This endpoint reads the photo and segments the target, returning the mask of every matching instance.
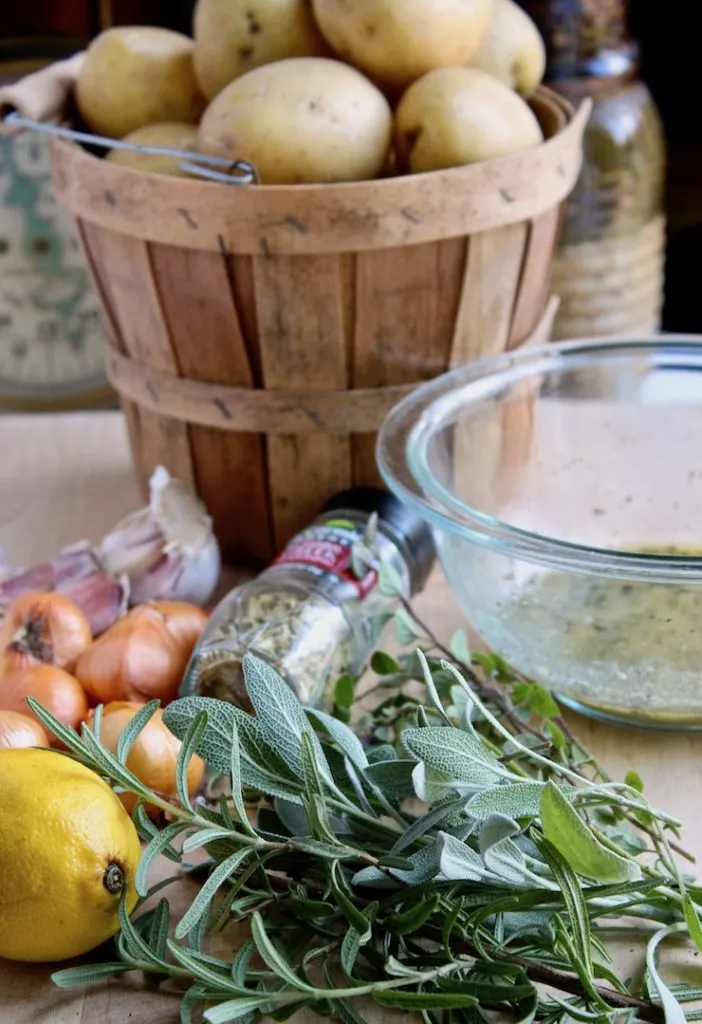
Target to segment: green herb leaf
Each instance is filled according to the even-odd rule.
[[[166,849],[178,835],[192,827],[185,823],[178,821],[167,826],[150,841],[142,853],[135,876],[135,886],[137,893],[141,896],[145,896],[149,892],[148,877],[148,872],[152,864]]]
[[[410,1012],[422,1010],[443,1010],[467,1008],[479,1005],[477,1000],[474,996],[461,993],[429,992],[404,991],[400,989],[375,989],[372,994],[374,1001],[381,1006]]]
[[[456,660],[464,665],[469,666],[472,659],[467,634],[464,629],[458,629],[453,635],[450,641],[450,650]]]
[[[106,979],[130,972],[136,969],[132,965],[122,962],[107,962],[69,968],[52,973],[51,980],[58,988],[65,989],[77,987],[84,987],[101,982]]]
[[[213,827],[203,829],[188,836],[183,843],[183,853],[188,854],[218,841],[235,841],[237,835],[227,828],[219,828]]]
[[[120,735],[117,746],[116,753],[117,759],[124,765],[130,750],[138,736],[143,730],[160,706],[160,701],[152,700],[139,710],[127,725]]]
[[[402,734],[402,741],[407,750],[427,766],[451,776],[458,781],[463,781],[478,785],[490,785],[495,783],[497,777],[513,777],[480,740],[458,729],[443,727],[432,727],[421,729],[406,728]]]
[[[270,938],[267,933],[260,913],[256,912],[252,915],[251,922],[252,937],[258,952],[262,959],[273,972],[282,980],[294,988],[314,994],[317,990],[302,980],[295,972],[291,966],[283,957]]]
[[[347,709],[351,707],[354,701],[356,685],[356,680],[352,677],[348,675],[342,675],[336,682],[334,690],[334,702],[338,707]]]
[[[165,960],[167,955],[167,950],[168,934],[170,914],[170,908],[167,898],[162,898],[159,902],[154,912],[150,926],[148,942],[156,957],[161,960]]]
[[[553,721],[548,721],[545,726],[546,730],[550,736],[554,746],[559,752],[563,752],[565,750],[567,742],[566,736],[562,729]]]
[[[464,898],[459,896],[455,901],[449,912],[444,919],[442,926],[442,943],[447,955],[452,956],[451,949],[451,941],[453,933],[464,906]]]
[[[537,837],[538,844],[548,863],[561,891],[570,921],[574,947],[583,970],[585,983],[591,987],[593,975],[593,967],[591,951],[591,936],[588,912],[579,879],[567,859],[548,839],[539,841]]]
[[[417,650],[417,656],[427,690],[428,695],[435,708],[447,723],[449,726],[454,727],[444,707],[440,696],[430,667],[426,656],[423,651]]]
[[[481,1005],[488,1006],[497,1006],[503,1003],[510,1003],[519,1002],[534,995],[534,987],[529,981],[523,978],[520,982],[501,984],[495,981],[495,977],[490,977],[483,981],[472,978],[468,979],[441,978],[436,982],[442,990],[450,992],[471,995],[478,1000]]]
[[[204,1020],[211,1024],[227,1024],[231,1021],[242,1021],[250,1014],[257,1012],[265,1015],[271,1004],[271,995],[259,994],[253,994],[246,997],[242,996],[219,1004],[205,1011]]]
[[[439,866],[442,876],[451,881],[479,881],[488,879],[490,873],[486,868],[480,855],[464,843],[447,833],[439,831],[439,836],[441,841]]]
[[[383,744],[371,748],[367,750],[367,755],[369,764],[374,764],[382,762],[397,760],[397,754],[393,746],[390,744],[383,743]]]
[[[364,936],[368,936],[368,928],[364,926],[363,932],[359,931],[352,927],[348,928],[342,942],[340,953],[340,958],[342,969],[349,979],[353,979],[353,973],[356,961],[362,944],[362,940]]]
[[[382,651],[376,651],[371,658],[370,666],[373,672],[380,676],[392,676],[400,673],[400,668],[396,661],[389,655]]]
[[[378,588],[381,594],[385,596],[393,597],[402,592],[402,582],[396,570],[387,562],[382,562],[379,569],[378,576]]]
[[[513,841],[512,837],[519,834],[520,828],[514,820],[502,814],[493,814],[482,825],[479,836],[479,850],[486,868],[499,879],[519,885],[549,886],[548,882],[531,873],[527,868],[524,854]]]
[[[539,815],[541,798],[545,784],[537,781],[525,781],[506,786],[499,786],[477,793],[464,805],[465,814],[482,821],[494,814],[501,814],[514,819],[521,818],[534,818]]]
[[[345,860],[357,858],[356,852],[352,849],[346,849],[337,842],[333,844],[306,838],[295,838],[293,843],[295,850],[307,853],[315,857],[331,860]]]
[[[84,753],[84,746],[77,732],[72,728],[65,726],[60,722],[34,698],[26,697],[26,703],[40,722],[58,739],[73,753],[80,755]]]
[[[203,709],[208,715],[208,725],[197,752],[215,770],[227,776],[231,770],[233,720],[237,724],[240,743],[240,754],[243,783],[273,797],[282,797],[301,804],[302,785],[283,760],[258,721],[232,705],[215,699],[193,696],[174,701],[165,709],[163,719],[169,730],[179,739],[183,739],[194,717]]]
[[[388,868],[385,873],[374,867],[369,867],[357,872],[353,879],[353,885],[358,886],[367,886],[377,888],[397,888],[393,883],[393,878],[406,885],[415,886],[422,885],[432,880],[437,874],[440,868],[440,844],[436,840],[408,858],[412,862],[413,866],[411,870]]]
[[[236,716],[231,721],[230,775],[232,792],[232,801],[243,830],[251,837],[257,837],[256,831],[249,820],[243,798],[242,789],[241,750],[239,739],[239,733]]]
[[[397,641],[401,646],[409,646],[415,643],[417,636],[412,620],[404,609],[400,609],[395,615],[395,629]]]
[[[209,910],[215,895],[221,887],[236,871],[239,867],[251,853],[251,848],[245,847],[229,857],[214,869],[195,897],[189,908],[177,924],[175,932],[176,938],[184,938],[197,925],[200,920]]]
[[[119,941],[128,954],[125,959],[139,961],[158,968],[163,965],[133,923],[126,909],[126,902],[127,894],[125,889],[121,895],[118,906],[118,916],[120,927]]]
[[[651,983],[657,991],[664,1012],[666,1024],[685,1024],[686,1018],[682,1007],[668,987],[664,984],[658,972],[656,964],[656,953],[658,945],[667,937],[684,929],[687,925],[676,923],[662,929],[656,933],[647,945],[646,960],[648,975]]]
[[[685,892],[683,896],[683,910],[688,930],[691,938],[695,944],[698,950],[702,951],[702,929],[697,908],[691,898],[689,893]]]
[[[441,772],[426,766],[420,762],[414,766],[412,773],[412,781],[414,788],[414,792],[418,799],[430,805],[442,803],[455,797],[457,793],[474,790],[473,786],[456,782],[452,775],[445,772]]]
[[[362,944],[366,939],[366,935],[369,925],[361,910],[356,907],[352,900],[352,894],[344,878],[343,873],[337,860],[331,866],[329,877],[331,887],[338,905],[351,926],[360,933]]]
[[[306,713],[322,725],[335,742],[339,748],[360,771],[368,766],[368,760],[365,750],[354,732],[345,725],[326,713],[309,707]]]
[[[279,754],[286,762],[298,778],[304,778],[300,747],[302,734],[310,735],[315,746],[315,759],[323,776],[331,780],[331,774],[317,737],[308,721],[301,704],[280,676],[268,663],[250,654],[245,654],[242,664],[247,692],[256,712],[257,719],[267,735],[268,741],[274,744]]]
[[[630,770],[626,773],[625,780],[625,784],[642,794],[644,790],[644,784],[639,774],[635,770]]]
[[[414,788],[412,780],[412,773],[416,763],[408,760],[394,760],[374,763],[364,769],[364,775],[387,796],[393,799],[403,799],[414,795]]]
[[[232,980],[243,989],[246,985],[248,969],[256,949],[253,939],[247,939],[235,954],[232,962],[231,971]]]
[[[207,726],[207,712],[203,711],[198,713],[192,721],[184,738],[178,756],[175,769],[177,793],[182,806],[193,813],[193,808],[190,798],[187,779],[188,769],[192,758],[199,746]],[[158,706],[158,701],[154,701],[153,713]],[[127,732],[129,725],[120,738],[120,743]],[[146,705],[139,714],[146,711],[150,705]],[[138,715],[130,723],[130,727],[136,720]],[[118,757],[120,756],[118,744]]]
[[[535,683],[528,684],[527,702],[531,711],[543,718],[555,718],[559,716],[560,710],[557,704],[549,692],[543,687]]]
[[[392,849],[392,854],[397,854],[406,849],[441,822],[460,805],[460,798],[454,798],[432,809],[413,823],[396,842]]]
[[[384,854],[379,859],[379,866],[384,867],[398,869],[404,871],[411,871],[414,866],[412,860],[408,857],[395,856],[391,854]]]
[[[569,802],[558,787],[549,782],[543,792],[540,804],[540,814],[544,835],[577,873],[600,882],[621,882],[640,879],[641,873],[638,864],[615,853],[602,845]]]
[[[402,936],[411,934],[422,928],[436,912],[440,902],[440,896],[438,891],[427,895],[425,899],[409,906],[406,910],[391,917],[388,923],[391,931],[395,934]]]

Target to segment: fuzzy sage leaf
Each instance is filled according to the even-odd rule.
[[[544,835],[577,873],[600,882],[623,882],[641,878],[641,869],[635,862],[623,857],[604,847],[594,835],[577,812],[566,799],[558,787],[550,781],[543,792],[540,803],[540,816]]]

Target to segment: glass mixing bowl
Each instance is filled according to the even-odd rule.
[[[525,675],[547,686],[565,705],[601,718],[654,727],[702,728],[702,339],[665,335],[648,341],[572,342],[479,361],[424,385],[397,406],[386,421],[378,442],[379,467],[388,486],[434,527],[443,570],[467,618],[483,640]]]

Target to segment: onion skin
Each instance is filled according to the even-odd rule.
[[[2,675],[9,674],[33,664],[42,663],[54,665],[69,671],[74,667],[78,659],[92,642],[92,633],[87,618],[77,605],[67,597],[54,592],[35,592],[22,595],[12,602],[8,609],[0,631],[0,648],[3,660]]]
[[[142,606],[133,610],[113,625],[82,654],[75,669],[76,677],[93,704],[117,701],[146,701],[156,698],[165,704],[176,698],[189,657],[168,630],[164,616],[154,607]]]
[[[0,713],[7,711],[16,712],[35,720],[33,713],[26,702],[26,697],[31,697],[37,701],[64,725],[77,729],[88,713],[89,706],[87,698],[82,688],[75,678],[62,669],[53,665],[33,664],[9,675],[0,681]],[[56,745],[52,737],[52,745]]]
[[[0,713],[0,751],[7,749],[38,747],[49,747],[50,743],[48,734],[40,723],[26,714],[3,709]]]
[[[167,799],[177,798],[176,775],[176,763],[182,744],[167,728],[163,722],[161,708],[157,710],[135,741],[127,757],[126,766],[150,789]],[[144,703],[119,701],[104,706],[100,729],[100,742],[114,753],[121,734]],[[187,774],[187,786],[190,796],[195,796],[203,781],[205,773],[205,764],[196,754],[190,761]],[[138,798],[134,793],[119,794],[125,808],[131,813]],[[147,812],[153,816],[161,816],[161,809],[147,804]]]
[[[180,648],[185,652],[189,660],[196,644],[200,638],[208,621],[208,614],[197,606],[190,603],[160,600],[151,602],[148,606],[157,610],[163,615],[166,626]]]

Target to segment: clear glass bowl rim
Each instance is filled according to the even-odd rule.
[[[664,334],[628,340],[577,340],[551,344],[482,359],[428,381],[398,403],[389,414],[377,438],[376,457],[381,476],[391,491],[437,530],[454,533],[466,541],[511,557],[561,571],[610,576],[637,582],[702,584],[702,556],[638,553],[588,546],[527,531],[481,512],[459,500],[433,475],[428,458],[429,443],[461,405],[467,392],[473,389],[474,401],[512,382],[577,365],[595,365],[605,360],[637,357],[702,372],[702,335]],[[392,465],[398,461],[398,445],[402,445],[402,472],[399,476]]]

